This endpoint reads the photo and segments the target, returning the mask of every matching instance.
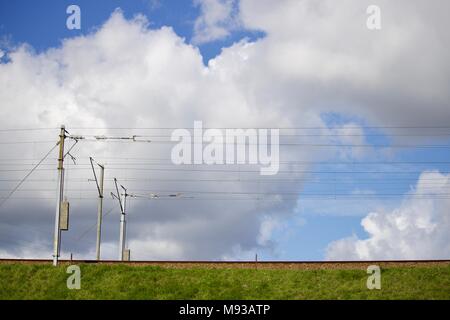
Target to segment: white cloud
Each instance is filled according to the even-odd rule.
[[[149,238],[145,239],[134,240],[130,241],[129,247],[132,248],[131,254],[141,259],[150,260],[170,260],[185,259],[189,259],[189,257],[184,256],[183,246],[173,241],[158,240],[156,239]]]
[[[243,249],[240,245],[236,245],[232,248],[231,252],[223,255],[220,260],[227,261],[255,261],[256,256],[258,253],[257,249],[253,250],[248,250]]]
[[[194,26],[194,31],[193,42],[199,44],[222,39],[230,35],[230,31],[236,28],[238,24],[236,17],[235,9],[236,1],[234,0],[194,0],[194,4],[200,7],[201,14],[196,20]]]
[[[337,149],[338,157],[342,159],[361,159],[366,156],[370,153],[371,149],[367,147],[358,147],[358,146],[367,144],[363,127],[355,123],[346,123],[346,124],[339,126],[334,127],[329,130],[331,135],[335,135],[334,141],[339,145],[340,145]]]
[[[381,7],[383,30],[374,32],[366,28],[366,9],[371,1],[347,0],[337,2],[333,0],[307,0],[303,1],[289,0],[241,0],[240,5],[240,18],[244,28],[263,30],[268,35],[259,45],[258,64],[264,65],[259,76],[278,80],[272,81],[271,92],[285,95],[318,111],[332,112],[338,109],[342,112],[357,114],[366,119],[394,125],[399,123],[424,124],[446,123],[450,116],[448,105],[450,95],[446,87],[450,80],[448,70],[449,64],[444,55],[450,48],[450,43],[447,39],[448,20],[441,12],[450,10],[450,2],[439,0],[430,5],[422,1],[394,1],[381,0],[376,3]],[[424,54],[415,55],[411,52],[420,52]],[[425,106],[430,112],[423,113]]]
[[[282,223],[274,217],[272,216],[271,216],[264,218],[260,226],[260,229],[259,234],[257,240],[260,245],[265,246],[269,244],[272,238],[272,235],[274,231],[281,228],[282,227]]]
[[[275,109],[270,111],[270,105],[259,106],[253,101],[257,93],[243,91],[246,81],[240,78],[252,53],[252,47],[243,41],[225,51],[211,68],[204,66],[198,49],[186,43],[169,28],[150,30],[141,15],[127,22],[119,10],[100,28],[89,35],[65,40],[61,47],[36,54],[25,45],[10,53],[11,61],[0,65],[0,99],[2,103],[0,123],[2,127],[54,127],[65,122],[70,133],[85,135],[93,132],[70,129],[76,127],[171,127],[175,128],[192,127],[194,120],[201,120],[210,127],[271,127],[275,124],[291,124],[285,113]],[[153,257],[165,258],[210,259],[230,254],[236,246],[248,250],[266,245],[258,242],[261,221],[260,216],[289,215],[289,206],[295,206],[295,199],[285,199],[279,195],[278,201],[258,203],[252,200],[238,201],[131,201],[128,229],[129,244],[134,259]],[[108,177],[127,178],[148,178],[150,183],[139,181],[125,183],[130,191],[137,190],[185,189],[212,191],[229,190],[247,192],[255,191],[254,185],[239,182],[237,173],[228,177],[238,181],[227,184],[213,183],[178,185],[163,183],[151,183],[151,178],[190,178],[183,172],[141,172],[113,169],[104,157],[170,158],[170,146],[153,144],[90,143],[85,141],[79,143],[73,151],[78,163],[85,163],[90,155],[101,161],[106,161]],[[77,258],[92,254],[95,241],[93,232],[79,239],[86,228],[95,223],[95,201],[77,201],[78,197],[95,195],[95,186],[79,182],[91,178],[91,172],[68,169],[68,188],[82,191],[68,191],[67,196],[71,203],[71,230],[63,233],[63,254],[67,256],[72,251]],[[7,208],[17,214],[1,216],[0,225],[7,233],[0,233],[0,237],[24,237],[30,242],[43,237],[51,243],[54,192],[43,191],[32,195],[46,197],[40,202],[33,202],[33,206],[12,200],[7,203]],[[118,234],[118,218],[115,210],[104,223],[104,244],[103,258],[115,259],[117,255],[109,244],[116,242]],[[30,147],[19,145],[10,147],[8,157],[41,157],[52,144]],[[58,130],[38,133],[29,139],[53,141],[58,134]],[[297,124],[322,126],[320,118],[309,116]],[[259,192],[280,190],[281,185],[260,185]],[[100,133],[111,136],[132,133],[104,129]],[[105,211],[118,205],[109,198],[105,200]],[[224,174],[204,173],[203,178],[223,178]],[[38,187],[54,191],[53,183],[43,183]],[[46,172],[35,172],[33,179],[46,178]],[[310,156],[298,154],[297,159],[306,159]],[[16,250],[17,245],[10,245],[9,251]],[[20,173],[15,173],[11,178],[21,178]],[[34,233],[22,232],[26,228]],[[18,196],[31,194],[19,192]],[[112,189],[109,181],[106,187]],[[265,233],[266,241],[270,235]]]
[[[368,239],[360,239],[354,235],[331,243],[327,248],[326,259],[331,260],[371,260],[394,259],[448,259],[450,255],[450,210],[450,200],[447,194],[450,187],[450,175],[445,175],[438,172],[423,172],[420,177],[415,189],[403,202],[401,206],[389,212],[370,212],[360,223],[368,234]],[[429,180],[434,178],[432,185]],[[429,199],[433,197],[438,199]]]
[[[24,246],[20,246],[15,250],[8,250],[0,249],[0,257],[6,259],[50,259],[51,251],[49,251],[48,246],[44,243],[37,241]]]

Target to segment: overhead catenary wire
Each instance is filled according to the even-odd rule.
[[[8,145],[25,144],[30,144],[47,143],[51,143],[55,141],[51,140],[37,140],[35,141],[16,141],[0,142],[0,145]]]
[[[25,175],[13,189],[8,195],[7,197],[3,198],[0,202],[0,209],[4,204],[20,187],[25,181],[33,172],[37,170],[38,166],[48,157],[59,144],[59,142],[57,142],[37,164]]]
[[[282,137],[329,137],[381,137],[446,137],[450,136],[450,132],[416,133],[389,133],[389,135],[385,134],[377,133],[327,133],[322,132],[320,133],[285,133],[279,132],[277,136]],[[140,134],[132,135],[136,138],[171,138],[173,134],[158,134]],[[95,135],[83,135],[84,139],[101,140],[103,136]],[[219,134],[208,134],[208,136],[213,137],[223,137],[227,132]],[[175,136],[179,137],[189,137],[192,135],[190,134],[181,134]],[[128,140],[133,139],[129,137],[125,137],[120,140]],[[245,133],[242,137],[246,137]]]
[[[401,196],[409,196],[418,199],[450,199],[450,194],[441,189],[436,192],[430,192],[425,188],[413,195],[414,190],[399,192],[386,188],[385,192],[370,194],[354,194],[340,191],[329,192],[328,190],[303,192],[295,190],[263,191],[259,189],[250,191],[236,191],[221,184],[222,191],[213,189],[205,190],[178,186],[165,189],[160,187],[153,189],[148,186],[144,189],[133,188],[134,194],[128,195],[137,200],[152,199],[156,201],[172,200],[201,201],[254,201],[258,203],[262,201],[305,200],[313,199],[334,200],[376,200],[380,198],[391,198]],[[109,163],[110,169],[119,171],[129,177],[126,171],[155,171],[181,173],[197,173],[201,172],[212,173],[238,173],[240,177],[232,182],[245,183],[245,173],[259,173],[259,168],[255,170],[242,169],[240,165],[238,170],[226,170],[197,167],[175,168],[173,164],[136,162],[129,162],[130,158],[123,158],[128,161],[113,161]],[[359,170],[350,170],[346,168],[339,170],[297,170],[293,169],[285,170],[283,166],[280,171],[281,177],[285,174],[303,173],[312,174],[332,174],[337,175],[350,174],[354,175],[367,174],[398,176],[393,182],[418,180],[417,177],[406,180],[400,180],[400,175],[412,174],[417,175],[423,172],[418,168],[400,171],[399,164],[418,165],[419,161],[415,162],[400,161],[394,162],[375,161],[371,164],[384,165],[396,165],[392,170],[362,170],[368,168],[359,168]],[[450,145],[426,144],[409,144],[373,143],[355,144],[330,142],[326,143],[290,143],[281,141],[280,146],[328,147],[349,147],[396,148],[417,148],[450,149]],[[102,136],[98,135],[89,137],[71,136],[66,137],[75,140],[75,144],[80,141],[111,142],[127,143],[132,142],[145,143],[149,145],[170,144],[175,142],[169,141],[154,140],[154,138],[168,137],[168,135],[158,135]],[[26,171],[28,169],[13,169],[7,166],[25,167],[34,166],[29,174],[35,171],[45,171],[55,170],[41,167],[53,165],[44,163],[48,155],[43,159],[39,160],[35,166],[35,159],[30,163],[21,163],[3,162],[12,160],[0,160],[0,171],[5,173]],[[284,134],[283,137],[326,137],[363,136],[384,137],[380,134],[365,135],[353,134],[338,134],[334,135],[326,134]],[[198,174],[195,179],[188,180],[184,179],[172,179],[172,182],[189,182],[193,183],[214,181],[222,183],[233,181],[221,179],[202,179]],[[13,199],[46,199],[44,194],[37,197],[12,197],[22,183],[27,179],[28,175],[23,179],[19,183],[4,200]],[[85,189],[69,189],[65,184],[66,191],[80,191],[79,197],[73,197],[74,200],[91,200],[97,198],[82,194]],[[280,164],[302,165],[317,164],[321,162],[292,160],[290,161],[281,161]],[[397,136],[419,137],[424,136],[436,136],[443,137],[450,136],[450,133],[443,132],[426,135],[398,134]],[[265,181],[269,183],[289,182],[293,180],[283,179],[269,181],[259,177],[260,178],[251,180],[259,185]],[[144,180],[142,176],[133,180],[122,179],[126,181],[141,181],[170,182],[169,178]],[[15,141],[19,144],[36,143],[49,143],[50,141],[43,140],[27,141]],[[434,164],[446,165],[450,162],[424,161],[419,164],[429,165]],[[69,169],[80,171],[88,169],[82,161],[76,168]],[[46,192],[46,188],[34,189],[19,190],[24,192],[37,191]],[[81,240],[95,225],[82,233],[77,241]],[[12,141],[1,141],[0,144],[10,145],[16,143]],[[355,162],[341,163],[336,164],[356,166]],[[337,178],[332,182],[326,181],[320,183],[336,184]],[[440,174],[449,174],[449,170],[441,170]],[[309,180],[300,178],[296,183],[305,182]],[[361,162],[362,165],[368,165],[368,162]],[[243,143],[249,147],[252,143]],[[157,193],[169,193],[164,196]],[[111,208],[105,216],[111,213]],[[126,244],[125,236],[122,242]],[[55,180],[47,179],[50,183]],[[362,183],[360,178],[357,182]],[[124,190],[125,196],[128,191]],[[161,161],[168,161],[168,158]],[[246,182],[251,182],[249,178]],[[10,190],[0,190],[1,192]],[[156,168],[153,166],[162,166]],[[435,181],[442,181],[437,179]]]
[[[81,233],[79,237],[75,238],[74,239],[74,240],[79,241],[82,239],[91,231],[97,226],[97,222],[87,228],[86,230]],[[114,207],[111,207],[104,215],[103,213],[103,218],[109,215],[114,209]]]
[[[314,143],[293,143],[281,142],[277,144],[280,146],[303,147],[315,147],[319,148],[332,147],[360,148],[399,148],[404,149],[408,148],[429,149],[450,149],[450,145],[430,145],[396,144],[383,144],[385,145],[377,144],[343,144],[335,143],[337,144]],[[133,142],[140,143],[147,143],[150,145],[171,145],[179,143],[179,141],[156,141],[152,140],[142,141],[137,140]],[[93,140],[82,140],[88,142],[96,142],[119,143],[127,143],[127,141],[117,140],[107,140],[103,141]],[[229,145],[243,145],[247,146],[258,145],[257,143],[244,143],[234,142]],[[191,145],[199,144],[203,144],[203,142],[197,143],[192,141]],[[226,145],[227,141],[222,144]]]
[[[263,201],[300,200],[367,200],[388,199],[392,199],[399,196],[405,196],[405,193],[393,194],[380,194],[372,196],[364,195],[354,195],[350,194],[345,196],[341,195],[336,195],[333,193],[328,194],[312,195],[301,196],[303,195],[294,196],[286,195],[275,195],[271,198],[268,196],[261,198],[260,195],[252,197],[247,196],[245,197],[206,197],[188,196],[173,198],[154,198],[153,201],[166,201],[164,200],[173,201],[188,200],[211,201],[219,200],[232,201],[238,200]],[[425,194],[420,195],[413,195],[414,199],[429,200],[450,199],[450,194],[430,194],[432,195]],[[55,197],[14,197],[10,199],[23,200],[53,200]],[[98,198],[93,196],[91,197],[72,197],[71,200],[82,200],[91,201]],[[135,198],[135,200],[143,200],[148,201],[148,198]]]
[[[342,127],[335,126],[330,128],[341,130],[346,130],[350,128],[354,128],[358,129],[362,127],[365,128],[374,130],[379,129],[450,129],[450,126],[446,125],[437,125],[433,126],[429,125],[403,125],[381,126],[352,125],[351,125],[346,125],[348,126]],[[221,126],[213,127],[203,126],[203,130],[210,129],[218,129],[222,130],[227,129],[269,129],[292,130],[315,130],[327,128],[325,125],[321,126],[272,126],[268,125],[263,127],[252,126],[228,127]],[[164,127],[76,127],[72,127],[72,130],[173,130],[181,128],[188,130],[193,130],[195,127],[187,127],[180,124],[180,126]]]
[[[317,161],[309,160],[311,161],[293,160],[286,160],[284,161],[279,161],[280,164],[303,165],[321,164],[322,165],[350,166],[369,165],[387,165],[391,166],[404,165],[428,165],[432,164],[443,165],[450,165],[450,161],[369,161],[365,162],[361,161]],[[172,159],[154,159],[136,158],[141,162],[121,162],[107,161],[110,166],[126,165],[130,166],[145,165],[151,166],[156,165],[173,165]],[[36,164],[36,162],[26,163],[16,163],[21,159],[8,159],[8,161],[16,161],[14,162],[3,162],[0,158],[0,167],[9,166],[32,166]],[[77,162],[77,166],[85,167],[89,167],[90,163]],[[230,165],[226,163],[217,163],[208,166]],[[197,164],[189,163],[182,165],[186,166],[200,166]],[[41,166],[49,166],[54,165],[53,163],[42,163]],[[112,158],[101,158],[106,161]],[[161,161],[156,164],[152,161]],[[122,158],[119,160],[126,160],[126,158]],[[250,164],[239,164],[242,165],[252,165]]]
[[[209,126],[203,126],[203,130],[214,129],[224,130],[229,129],[241,129],[245,130],[250,129],[264,129],[293,130],[332,130],[337,131],[353,129],[381,130],[385,129],[394,130],[450,130],[450,126],[446,125],[393,125],[379,126],[360,124],[340,126],[339,124],[334,124],[328,125],[324,124],[320,126],[274,126],[268,125],[263,127],[261,126],[228,126],[230,127],[218,126],[211,127]],[[179,126],[163,127],[165,126],[143,127],[89,127],[75,126],[70,128],[73,130],[105,131],[112,130],[129,130],[133,131],[140,130],[174,130],[182,128],[188,130],[192,130],[195,128],[180,124]],[[0,129],[0,133],[32,132],[35,131],[51,131],[59,129],[58,127],[28,127],[26,128],[6,128]],[[393,134],[391,131],[389,135]]]
[[[361,143],[357,144],[339,143],[309,143],[287,142],[279,142],[278,146],[303,147],[310,147],[325,148],[329,147],[336,148],[334,147],[355,148],[396,148],[405,149],[409,148],[426,149],[450,149],[450,145],[446,144],[381,144]],[[135,143],[145,143],[151,145],[169,145],[178,144],[179,141],[149,140],[135,140],[129,137],[109,137],[102,139],[81,139],[78,141],[100,143],[127,143],[131,141]],[[34,144],[45,143],[51,143],[51,140],[45,140],[41,141],[38,140],[34,141],[16,141],[0,142],[0,145]],[[234,145],[257,146],[259,143],[242,142],[237,142],[235,141],[231,143],[225,141],[222,145]],[[191,142],[190,145],[201,144],[208,144],[203,142]]]
[[[15,132],[38,131],[51,131],[59,129],[58,127],[51,128],[47,127],[43,127],[39,128],[35,127],[36,128],[8,128],[0,129],[0,132]]]
[[[261,171],[259,169],[255,170],[242,170],[220,169],[207,169],[191,168],[187,169],[175,168],[139,168],[121,167],[111,168],[115,170],[144,171],[158,171],[181,172],[203,172],[207,173],[210,172],[233,173],[258,173]],[[422,171],[326,171],[304,170],[279,170],[277,174],[292,174],[296,173],[313,174],[406,174],[417,175],[422,174]],[[19,172],[28,171],[27,169],[0,169],[0,172]],[[72,170],[90,170],[90,168],[72,168]],[[54,169],[37,169],[34,171],[51,171]],[[438,171],[442,174],[450,174],[450,171]]]
[[[446,181],[442,181],[439,183],[421,183],[421,190],[426,189],[435,190],[436,188],[445,189],[450,188],[450,184],[446,184]],[[339,182],[335,183],[334,181],[326,182],[312,182],[306,181],[312,186],[326,186],[330,187],[335,186],[338,184],[344,187],[348,187],[346,185],[352,184],[355,182]],[[400,190],[409,189],[408,186],[399,185],[397,184],[383,185],[385,184],[379,184],[378,185],[383,187],[383,190]],[[16,190],[16,192],[53,192],[55,189],[35,188],[28,188],[26,189]],[[176,192],[171,190],[160,190],[159,188],[153,189],[147,187],[146,189],[140,188],[133,189],[137,192]],[[76,189],[69,188],[64,191],[72,192],[93,193],[93,191],[83,188]],[[364,183],[361,185],[376,186],[377,184],[371,183]],[[10,192],[12,189],[0,189],[0,192]],[[108,189],[104,192],[110,193],[114,189]],[[256,181],[256,180],[251,182],[254,184],[259,183],[263,181]],[[291,192],[301,192],[296,189]],[[233,184],[237,182],[241,183],[241,181],[233,181]],[[159,185],[160,183],[165,181],[158,181]],[[302,181],[297,181],[297,183],[302,183]],[[275,186],[280,185],[277,182]],[[216,180],[211,182],[217,182]],[[282,181],[284,183],[286,182]]]
[[[148,166],[165,165],[160,163],[132,163],[123,161],[110,164],[111,170],[152,171],[167,171],[193,173],[191,172],[242,173],[258,173],[258,170],[238,170],[204,169],[200,167],[176,168],[140,168],[135,166],[144,165]],[[168,182],[240,182],[274,183],[285,182],[304,182],[330,184],[335,182],[318,182],[304,177],[297,180],[289,179],[266,179],[261,177],[257,179],[240,178],[232,180],[220,179],[205,179],[197,178],[193,179],[123,178],[124,181],[143,181]],[[392,165],[407,164],[411,165],[450,164],[450,161],[386,161],[358,162],[352,161],[344,162],[291,160],[292,161],[280,161],[281,164],[317,164],[360,165]],[[379,174],[392,175],[421,174],[423,171],[403,171],[393,170],[389,171],[347,170],[336,171],[332,170],[327,171],[303,170],[296,170],[281,170],[280,174],[302,173],[313,174]],[[109,142],[126,142],[167,143],[174,143],[170,141],[138,140],[142,138],[157,137],[168,137],[168,135],[154,134],[156,135],[146,134],[148,135],[112,136],[103,136],[97,135],[85,136],[94,140],[82,139],[76,135],[70,136],[75,140],[98,141],[119,140]],[[31,164],[15,163],[1,163],[9,160],[0,158],[0,172],[16,172],[27,171],[27,169],[3,169],[6,165],[23,166],[29,166],[34,165],[34,158]],[[393,129],[450,129],[450,127],[438,126],[431,127],[423,126],[395,126],[391,127],[366,127],[374,129],[388,128]],[[416,177],[412,178],[400,177],[395,178],[389,177],[382,177],[383,181],[376,180],[372,181],[382,184],[389,182],[396,183],[403,181],[417,181]],[[132,159],[153,161],[158,160],[166,161],[170,159],[119,157],[104,158],[107,159],[115,159],[128,160]],[[358,147],[363,145],[353,144],[308,144],[314,146],[346,147],[344,146]],[[291,130],[301,130],[324,129],[323,127],[286,127],[276,129]],[[331,136],[328,134],[286,134],[283,136]],[[133,130],[165,130],[177,128],[158,128],[128,128]],[[377,147],[395,147],[399,145],[387,145],[364,144],[364,146]],[[426,145],[425,147],[450,148],[450,145]],[[85,163],[79,163],[76,168],[70,170],[84,170]],[[51,141],[21,141],[19,143],[46,143]],[[424,180],[442,182],[440,178],[420,178]],[[97,128],[103,130],[126,130],[127,128]],[[332,136],[361,136],[358,134],[338,134]],[[54,169],[41,168],[33,171],[49,171]],[[420,148],[422,146],[410,144],[403,146]],[[1,179],[0,181],[21,181],[16,179]],[[52,128],[30,128],[30,130],[43,130]],[[448,170],[440,170],[440,174],[449,174]],[[408,136],[422,136],[422,134],[404,134]],[[340,183],[351,183],[351,181],[336,180]],[[40,166],[48,166],[53,164],[46,164],[39,161]],[[56,180],[50,179],[36,180],[51,182]],[[362,179],[358,178],[358,183],[364,183]],[[434,133],[438,136],[448,133]],[[284,144],[288,145],[308,145],[306,144]],[[338,130],[342,128],[328,128]],[[385,136],[375,134],[371,136]],[[8,161],[15,161],[13,157]],[[366,177],[365,181],[371,182]],[[15,142],[4,142],[10,144]],[[361,127],[355,126],[355,129]]]

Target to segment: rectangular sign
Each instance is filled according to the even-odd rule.
[[[69,228],[69,202],[65,201],[64,201],[61,206],[60,221],[60,230],[65,231],[67,231]]]

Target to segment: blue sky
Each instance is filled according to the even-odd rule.
[[[115,9],[120,8],[123,12],[125,17],[129,19],[138,14],[144,14],[150,23],[150,28],[159,28],[163,26],[171,26],[177,34],[190,42],[192,38],[194,23],[199,14],[199,7],[188,1],[179,1],[173,0],[163,1],[141,0],[103,0],[95,1],[83,0],[74,2],[63,0],[59,1],[45,0],[31,3],[26,0],[0,1],[0,35],[5,38],[11,40],[13,44],[26,42],[39,52],[50,47],[56,47],[60,45],[62,39],[88,34],[103,24]],[[236,41],[246,38],[253,40],[263,36],[263,32],[236,30],[229,37],[209,43],[205,43],[199,46],[205,62],[219,54],[222,48],[230,45]],[[68,30],[65,23],[68,16],[65,9],[72,4],[76,4],[81,8],[82,22],[82,30]]]
[[[329,184],[306,183],[299,194],[299,204],[294,214],[285,222],[285,227],[275,230],[273,238],[279,244],[274,253],[268,250],[259,253],[260,259],[299,260],[320,260],[324,258],[327,245],[333,241],[354,235],[363,240],[368,236],[361,225],[361,219],[373,210],[384,208],[388,211],[399,206],[407,193],[414,187],[421,173],[426,170],[439,170],[447,173],[450,148],[433,149],[427,148],[396,148],[376,147],[380,145],[401,144],[381,128],[373,128],[373,123],[360,116],[336,112],[321,113],[322,120],[330,129],[347,124],[359,126],[365,135],[365,143],[374,146],[357,157],[349,150],[349,154],[341,158],[333,153],[322,162],[315,163],[310,170],[321,172],[316,177],[322,181],[329,181]],[[189,1],[110,0],[50,1],[52,0],[30,1],[21,0],[11,1],[0,0],[0,49],[27,42],[36,52],[44,52],[50,48],[59,47],[64,39],[92,33],[108,20],[115,8],[120,8],[125,18],[130,19],[137,14],[144,14],[148,19],[150,29],[158,29],[164,26],[171,26],[177,35],[184,38],[186,43],[191,43],[194,33],[194,22],[200,14],[200,8]],[[206,66],[208,60],[220,54],[221,50],[245,38],[253,41],[264,38],[265,34],[261,31],[251,31],[237,28],[231,30],[230,35],[222,39],[204,43],[198,46]],[[81,30],[68,30],[65,23],[67,18],[66,9],[69,4],[78,4],[81,9]],[[370,193],[371,196],[360,201],[352,200],[332,199],[332,194],[351,194],[356,192]],[[309,193],[322,193],[331,194],[331,200],[302,199]],[[449,139],[432,137],[422,143],[449,144]],[[341,173],[329,173],[338,170],[347,172],[345,175]],[[367,173],[367,171],[382,171],[387,173]],[[397,171],[412,171],[400,175]],[[348,183],[331,183],[335,180]],[[424,133],[417,129],[416,133]]]

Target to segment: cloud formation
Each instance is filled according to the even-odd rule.
[[[450,185],[450,175],[445,175],[438,172],[423,172],[419,178],[415,188],[404,200],[400,207],[388,212],[370,212],[360,223],[369,236],[366,240],[353,236],[332,242],[328,247],[326,256],[327,260],[371,260],[416,259],[448,259],[450,255],[450,204],[448,193]],[[429,199],[429,195],[433,195],[437,199]]]
[[[61,47],[38,54],[25,45],[8,52],[10,62],[0,65],[0,99],[6,106],[0,110],[2,127],[9,127],[13,122],[16,127],[53,127],[64,122],[71,134],[89,135],[91,131],[75,130],[70,128],[98,128],[94,133],[110,136],[130,135],[134,132],[102,129],[120,127],[191,128],[195,120],[201,120],[210,127],[270,127],[274,124],[289,123],[279,111],[263,113],[251,102],[253,93],[245,93],[238,71],[245,63],[245,55],[238,52],[249,48],[246,43],[237,44],[212,67],[205,67],[198,49],[186,43],[169,28],[150,30],[142,15],[128,21],[117,10],[100,29],[89,35],[65,40]],[[237,245],[243,252],[266,246],[257,239],[263,227],[264,238],[271,237],[264,221],[274,214],[280,216],[289,215],[289,207],[295,206],[295,199],[285,199],[281,195],[273,201],[260,203],[253,199],[176,201],[142,201],[130,199],[128,233],[129,244],[134,259],[217,259],[231,254]],[[83,141],[73,151],[78,164],[72,166],[68,163],[67,196],[71,203],[71,231],[63,233],[63,248],[65,256],[73,251],[77,257],[90,257],[94,243],[92,232],[80,240],[84,230],[95,221],[95,186],[86,184],[91,175],[86,164],[89,155],[106,164],[106,178],[116,177],[134,193],[148,193],[160,190],[186,189],[210,192],[228,190],[239,192],[255,192],[254,184],[239,182],[240,177],[259,178],[259,170],[253,175],[239,174],[238,166],[233,167],[230,173],[151,171],[155,166],[151,163],[141,164],[142,171],[135,171],[135,165],[119,171],[110,157],[121,157],[127,159],[170,159],[170,145],[158,144],[141,144],[99,143]],[[34,196],[33,208],[16,200],[9,201],[0,221],[6,232],[2,234],[8,255],[20,256],[28,252],[21,249],[30,243],[41,240],[50,248],[52,231],[54,183],[27,184],[34,192],[20,191],[16,196]],[[12,145],[6,158],[39,158],[50,148],[55,137],[56,130],[20,138],[51,142],[30,148],[24,145]],[[118,227],[117,209],[105,219],[104,230],[105,258],[116,258]],[[232,179],[230,183],[169,184],[162,179]],[[268,185],[259,187],[258,192],[270,191],[276,194],[282,185]],[[118,205],[112,199],[106,199],[105,211]],[[34,180],[46,179],[46,172],[35,172]],[[8,178],[21,178],[21,172],[10,172]],[[157,168],[174,169],[168,161]],[[11,243],[7,238],[20,236],[20,241]],[[4,189],[12,188],[13,182],[3,182]],[[107,182],[107,194],[113,190],[112,182]],[[171,130],[155,132],[170,136]],[[323,125],[319,119],[315,117],[315,125]],[[49,161],[46,168],[52,168],[53,162]],[[304,124],[313,123],[305,118]],[[35,230],[29,234],[23,230]]]
[[[330,112],[356,116],[376,125],[405,124],[441,124],[450,122],[449,70],[446,9],[449,1],[439,1],[427,6],[421,1],[381,1],[383,30],[376,34],[366,29],[366,1],[311,1],[269,0],[215,1],[197,1],[202,13],[197,21],[195,44],[227,36],[235,7],[242,28],[263,30],[268,36],[253,42],[243,40],[223,49],[221,54],[204,65],[198,48],[187,43],[170,28],[150,29],[146,19],[140,15],[127,21],[118,10],[98,29],[88,35],[65,40],[60,46],[38,54],[25,45],[7,50],[8,62],[0,64],[0,125],[4,127],[53,127],[65,122],[68,127],[100,127],[95,133],[117,135],[130,133],[105,128],[130,127],[188,128],[197,120],[202,120],[209,127],[319,127],[323,133],[332,134],[322,119],[322,114]],[[254,251],[272,248],[271,234],[296,208],[297,200],[280,195],[287,187],[281,183],[255,185],[235,181],[226,185],[215,183],[188,186],[193,189],[213,191],[270,192],[278,196],[271,201],[239,201],[131,202],[129,245],[135,259],[212,259],[237,256],[253,256]],[[22,249],[32,242],[44,243],[50,254],[54,193],[39,191],[32,195],[41,198],[32,205],[11,201],[6,208],[16,214],[1,214],[0,223],[3,249],[7,254],[22,255],[28,252]],[[74,201],[72,230],[63,235],[63,248],[80,256],[90,256],[95,242],[91,235],[78,241],[79,234],[95,220],[95,200],[76,202],[76,196],[84,197],[91,186],[73,181],[70,185],[86,191],[75,191],[68,194]],[[98,144],[85,142],[76,149],[78,160],[92,156],[112,163],[109,157],[138,158],[167,158],[171,150],[161,145]],[[109,168],[106,172],[109,178],[129,179],[148,178],[149,183],[129,182],[127,186],[133,190],[170,189],[173,185],[153,182],[156,179],[196,178],[239,179],[244,175],[238,172],[220,175],[208,173],[187,174],[163,172],[146,175],[142,172]],[[313,160],[334,157],[362,157],[358,150],[347,150],[343,156],[338,150],[324,151],[287,148],[281,150],[280,160]],[[117,212],[113,212],[105,221],[105,257],[114,258],[118,233]],[[16,145],[8,148],[8,157],[40,158],[48,145],[31,148]],[[298,178],[298,183],[289,186],[291,192],[301,192],[304,175],[292,172],[292,167],[282,166],[283,177]],[[76,169],[69,172],[70,178],[86,181],[92,173]],[[365,227],[379,235],[370,225],[389,229],[372,216]],[[19,234],[24,242],[6,241]],[[45,137],[52,141],[56,135],[52,132]],[[18,179],[21,175],[11,173],[8,177]],[[448,202],[436,203],[447,209]],[[437,252],[440,247],[433,247],[429,252]],[[36,179],[47,177],[43,171]],[[117,205],[110,200],[106,207]],[[429,246],[441,244],[432,240]],[[348,251],[342,250],[342,256],[348,256]],[[87,134],[76,130],[72,134]]]
[[[338,2],[331,0],[307,1],[285,0],[278,1],[262,0],[241,0],[240,5],[240,17],[245,28],[266,31],[267,37],[259,43],[258,56],[259,65],[264,65],[259,75],[274,79],[271,89],[274,94],[285,95],[308,109],[356,114],[384,125],[403,123],[435,125],[439,123],[447,123],[450,116],[448,105],[450,94],[446,88],[450,82],[449,64],[444,55],[450,48],[446,33],[448,22],[443,11],[450,10],[450,4],[445,1],[436,1],[431,5],[422,1],[378,1],[377,5],[381,8],[382,31],[369,31],[366,26],[366,8],[373,2],[365,1],[346,0]]]
[[[238,27],[238,21],[236,11],[236,0],[194,0],[194,4],[200,7],[200,15],[196,20],[194,26],[194,35],[192,41],[196,44],[200,44],[217,40],[220,40],[230,35],[230,32]]]

